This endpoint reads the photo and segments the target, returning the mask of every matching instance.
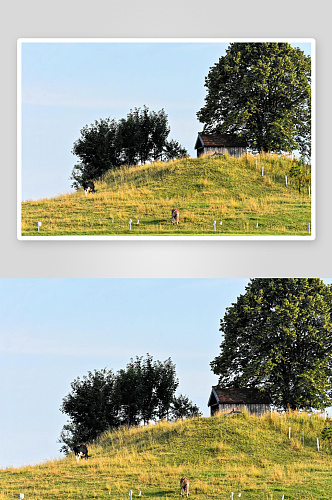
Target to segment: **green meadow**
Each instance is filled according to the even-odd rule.
[[[65,194],[49,199],[22,202],[21,236],[234,236],[309,236],[308,225],[311,221],[311,199],[308,192],[308,184],[299,191],[297,180],[288,175],[293,162],[290,158],[275,155],[245,156],[239,159],[225,155],[214,158],[208,157],[162,162],[110,171],[96,184],[96,194],[86,197],[83,189],[71,194]],[[180,222],[178,226],[172,224],[171,211],[175,206],[180,210]],[[310,166],[306,165],[306,173],[310,183]],[[43,224],[38,233],[38,220]],[[286,187],[285,176],[289,177]],[[129,224],[132,219],[131,230]]]
[[[90,458],[77,463],[75,457],[71,455],[61,460],[52,460],[40,465],[11,468],[0,470],[0,500],[19,498],[19,493],[24,493],[25,500],[86,499],[91,498],[117,500],[128,500],[131,489],[133,499],[150,500],[180,498],[180,478],[185,474],[190,482],[190,496],[191,500],[230,499],[232,491],[234,499],[281,500],[283,495],[285,500],[326,500],[332,498],[332,450],[330,444],[321,442],[317,451],[317,441],[324,425],[324,419],[304,413],[291,412],[283,415],[266,413],[262,418],[246,414],[226,419],[223,413],[214,417],[189,419],[105,432],[96,442],[88,445]]]

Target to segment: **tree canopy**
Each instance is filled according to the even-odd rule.
[[[197,114],[199,121],[204,124],[204,131],[235,134],[246,139],[250,147],[259,151],[290,152],[298,149],[303,157],[309,157],[311,153],[311,57],[306,55],[298,48],[293,48],[289,43],[269,43],[231,43],[224,56],[211,68],[205,80],[207,91],[204,105]]]
[[[89,126],[87,125],[81,129],[81,136],[73,145],[72,153],[80,159],[79,163],[74,166],[70,179],[73,180],[72,187],[79,189],[85,181],[98,179],[109,170],[118,168],[125,165],[132,165],[143,164],[148,161],[167,160],[189,156],[186,149],[173,139],[168,140],[170,129],[168,122],[168,117],[164,109],[154,112],[145,107],[141,108],[136,108],[128,113],[126,118],[118,120],[109,118],[97,120]]]
[[[220,346],[221,352],[211,363],[212,371],[219,376],[219,385],[224,388],[240,387],[259,388],[269,394],[275,407],[286,409],[323,409],[332,404],[332,321],[331,317],[332,297],[332,290],[319,279],[309,278],[275,279],[252,279],[246,288],[245,294],[239,296],[236,303],[229,307],[220,323],[220,330],[224,335]]]
[[[64,444],[59,451],[69,452],[78,443],[91,441],[101,434],[105,429],[119,425],[118,410],[114,404],[113,394],[116,377],[112,371],[105,368],[99,371],[90,372],[81,379],[79,377],[71,383],[71,387],[72,391],[63,399],[60,411],[70,417],[69,421],[64,426],[60,435],[59,442]]]
[[[202,415],[202,414],[196,404],[191,401],[188,396],[180,394],[178,397],[173,397],[172,408],[172,415],[174,420],[193,417]]]
[[[99,371],[89,372],[82,379],[78,377],[71,384],[72,391],[63,399],[60,411],[68,416],[69,420],[64,426],[60,435],[59,442],[64,443],[60,450],[66,453],[70,452],[76,444],[93,440],[109,428],[114,428],[124,425],[129,426],[136,425],[140,422],[146,423],[155,420],[179,418],[185,416],[193,416],[199,414],[199,409],[189,399],[183,400],[182,396],[175,398],[175,392],[180,382],[176,376],[175,366],[169,357],[163,362],[154,360],[148,353],[146,358],[140,357],[130,360],[125,369],[120,369],[116,374],[105,368]],[[184,408],[187,402],[189,407]]]

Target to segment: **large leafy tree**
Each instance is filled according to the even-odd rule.
[[[157,416],[160,420],[169,418],[169,414],[176,390],[179,384],[179,381],[176,375],[176,370],[174,364],[169,357],[163,362],[157,361],[155,364],[156,384],[156,388],[155,390],[157,399],[157,403],[156,412]]]
[[[70,418],[62,429],[58,443],[64,443],[60,450],[66,453],[70,452],[76,444],[93,440],[109,428],[114,428],[122,425],[133,426],[142,421],[146,423],[152,420],[174,417],[173,406],[175,395],[179,382],[176,376],[175,366],[169,357],[163,362],[154,360],[148,353],[146,358],[140,357],[132,358],[125,369],[121,369],[115,374],[110,370],[105,369],[88,372],[88,375],[75,379],[70,386],[72,390],[63,400],[60,410]],[[188,408],[189,413],[193,411],[192,401]]]
[[[119,167],[121,164],[121,157],[117,142],[117,137],[118,123],[113,119],[108,118],[97,121],[93,124],[87,125],[81,129],[81,136],[73,145],[72,153],[78,157],[80,161],[74,167],[70,179],[73,181],[72,186],[76,189],[80,188],[85,181],[92,180],[99,178],[110,169]]]
[[[117,375],[117,379],[115,385],[115,395],[116,405],[119,409],[121,421],[127,425],[136,425],[141,419],[145,423],[152,420],[167,418],[173,401],[174,395],[179,383],[176,374],[175,366],[169,358],[163,362],[154,360],[148,353],[146,358],[139,357],[130,360],[125,369],[120,370]]]
[[[140,370],[136,361],[136,364],[132,358],[129,364],[127,364],[126,368],[118,371],[115,385],[114,396],[114,400],[116,405],[119,410],[120,423],[129,426],[136,425],[140,422],[141,403],[143,388],[143,382]]]
[[[207,91],[205,104],[197,114],[199,121],[204,124],[204,131],[236,134],[246,139],[250,147],[264,152],[273,151],[278,152],[298,149],[302,156],[309,157],[311,149],[311,59],[298,48],[293,48],[287,43],[248,43],[231,43],[224,56],[211,68],[205,80]]]
[[[141,418],[145,424],[151,420],[155,419],[156,415],[156,409],[158,401],[157,399],[156,390],[157,380],[156,375],[155,362],[153,362],[153,358],[148,354],[144,361],[140,358],[136,359],[139,363],[140,369],[142,387],[141,394],[141,400],[140,404],[141,414]]]
[[[152,149],[151,153],[154,161],[161,160],[164,149],[166,144],[167,138],[170,132],[170,128],[168,124],[168,117],[163,108],[159,112],[151,112],[151,118],[150,116],[151,124],[151,135]]]
[[[60,450],[67,453],[77,444],[83,442],[88,442],[96,438],[109,427],[116,427],[119,423],[118,410],[114,404],[113,392],[115,380],[115,376],[113,372],[105,368],[99,371],[90,372],[82,378],[78,377],[71,384],[72,391],[64,398],[59,411],[69,416],[69,420],[65,425],[61,433],[59,442],[65,443]]]
[[[332,289],[319,279],[308,278],[276,279],[252,279],[246,288],[246,292],[238,297],[237,302],[227,309],[224,317],[220,322],[223,339],[221,345],[221,352],[211,363],[212,371],[219,376],[219,385],[224,388],[239,387],[259,388],[268,392],[274,405],[279,408],[302,409],[323,409],[332,404],[332,321],[331,317],[332,299]]]
[[[140,136],[139,124],[137,122],[135,118],[132,114],[128,114],[126,119],[124,118],[119,121],[118,126],[116,137],[116,143],[122,159],[122,164],[126,164],[128,166],[132,165],[136,165],[138,160],[138,147]]]
[[[138,133],[137,150],[139,160],[141,164],[144,164],[151,159],[152,141],[152,126],[151,113],[147,107],[143,105],[143,109],[135,108],[135,110],[131,112],[135,117],[138,129]]]
[[[81,136],[73,145],[72,153],[79,158],[79,162],[74,167],[70,179],[73,180],[72,187],[79,189],[85,181],[98,179],[109,170],[131,165],[143,164],[147,161],[187,157],[189,152],[176,141],[167,139],[170,132],[170,127],[168,123],[168,117],[163,108],[156,113],[145,106],[141,108],[136,108],[128,113],[126,118],[122,118],[118,121],[110,118],[100,120],[89,126],[87,124],[81,131]]]

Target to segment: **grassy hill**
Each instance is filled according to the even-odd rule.
[[[84,235],[107,236],[189,236],[254,235],[264,236],[277,235],[281,236],[308,235],[308,225],[311,221],[311,199],[308,195],[308,186],[299,193],[295,178],[285,186],[285,175],[289,176],[292,160],[274,155],[262,155],[257,158],[251,157],[238,159],[227,156],[208,158],[187,159],[127,168],[108,172],[101,181],[96,183],[96,195],[86,197],[82,190],[72,194],[65,194],[54,198],[22,202],[22,236]],[[176,206],[180,212],[180,226],[173,226],[171,222],[171,211]],[[43,223],[38,234],[38,221]],[[310,167],[306,166],[307,172],[310,177]],[[133,219],[130,232],[129,219]],[[216,220],[216,232],[213,224]]]
[[[264,500],[290,499],[313,500],[332,499],[331,447],[325,443],[317,452],[317,440],[324,425],[324,420],[317,416],[309,416],[305,414],[289,413],[285,415],[268,414],[260,418],[246,414],[228,419],[221,415],[208,418],[198,418],[171,423],[165,422],[159,424],[107,432],[95,443],[89,446],[90,459],[77,464],[75,457],[71,456],[59,461],[54,460],[41,465],[0,470],[0,500],[19,498],[19,493],[25,493],[25,499],[83,499],[90,498],[118,500],[129,498],[129,491],[133,490],[132,499],[136,500],[141,490],[141,500],[180,498],[179,481],[184,474],[190,479],[190,496],[191,500],[229,499],[232,491],[236,500],[241,492],[241,500],[259,499]],[[287,435],[291,426],[291,438]]]

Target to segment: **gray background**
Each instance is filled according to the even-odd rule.
[[[310,1],[298,0],[276,1],[268,0],[207,1],[185,0],[122,1],[46,0],[39,1],[21,0],[1,1],[2,20],[1,35],[1,198],[1,267],[0,277],[96,277],[197,277],[330,276],[330,246],[331,138],[331,69],[330,2],[321,0]],[[16,39],[25,37],[184,37],[289,37],[316,38],[316,76],[317,80],[316,121],[317,141],[316,170],[317,174],[316,241],[55,241],[18,241],[16,235],[17,202],[16,195]]]

